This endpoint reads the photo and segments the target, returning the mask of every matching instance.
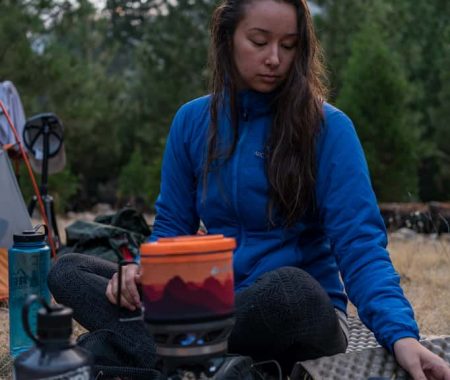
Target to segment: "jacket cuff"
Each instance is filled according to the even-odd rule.
[[[411,338],[416,339],[418,342],[420,338],[418,334],[414,332],[410,331],[402,331],[393,335],[389,341],[387,347],[385,347],[393,356],[394,354],[394,344],[399,340],[405,338]]]

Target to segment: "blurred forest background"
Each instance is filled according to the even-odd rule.
[[[97,2],[85,0],[0,0],[0,81],[12,80],[19,91],[27,117],[43,112],[55,112],[65,125],[65,146],[68,162],[64,171],[50,177],[50,193],[56,197],[59,211],[82,210],[98,202],[116,204],[121,201],[141,200],[151,208],[158,192],[161,157],[172,117],[181,104],[208,91],[207,51],[210,14],[217,0],[108,0]],[[353,119],[367,155],[375,190],[380,202],[450,200],[450,24],[448,20],[450,4],[449,0],[317,0],[310,3],[329,72],[330,102],[341,108]],[[26,183],[22,183],[26,200],[31,192]]]

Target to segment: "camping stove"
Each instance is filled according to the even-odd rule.
[[[141,281],[145,323],[154,337],[161,368],[169,378],[176,378],[177,369],[191,369],[194,374],[202,373],[209,377],[215,374],[226,359],[227,341],[234,324],[234,292],[232,262],[233,249],[236,245],[235,240],[221,235],[207,235],[203,236],[188,236],[172,238],[162,238],[155,242],[143,244],[141,248],[141,264],[142,268]]]
[[[234,324],[234,317],[230,317],[219,320],[189,323],[172,324],[145,322],[155,339],[157,354],[162,368],[166,375],[174,374],[179,369],[190,370],[194,373],[202,373],[209,377],[213,376],[218,370],[224,360],[227,349],[227,341]]]

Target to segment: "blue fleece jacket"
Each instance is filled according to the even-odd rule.
[[[291,228],[285,229],[279,216],[275,215],[275,226],[269,227],[267,214],[268,182],[265,170],[265,147],[271,124],[272,116],[270,106],[271,95],[247,91],[239,93],[239,137],[236,149],[232,157],[221,165],[219,170],[209,175],[207,190],[203,192],[202,174],[210,116],[209,112],[210,96],[198,98],[181,107],[173,120],[163,159],[160,194],[156,203],[156,217],[151,241],[161,237],[195,234],[201,219],[210,234],[222,234],[236,239],[237,245],[233,259],[236,292],[248,286],[264,273],[283,266],[300,267],[314,277],[328,293],[335,307],[346,312],[347,294],[358,309],[360,318],[375,334],[380,344],[391,350],[394,342],[403,337],[418,337],[418,330],[411,307],[399,285],[399,277],[392,265],[386,248],[387,240],[385,228],[371,185],[368,170],[363,151],[351,121],[343,112],[328,104],[324,103],[324,122],[317,143],[316,211],[305,216]],[[232,140],[229,112],[224,106],[219,115],[219,135],[223,149]],[[345,291],[340,279],[339,271],[345,285]]]

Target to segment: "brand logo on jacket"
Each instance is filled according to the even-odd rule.
[[[266,154],[264,152],[258,151],[256,151],[254,152],[255,156],[256,156],[262,159],[265,159],[266,158]]]

